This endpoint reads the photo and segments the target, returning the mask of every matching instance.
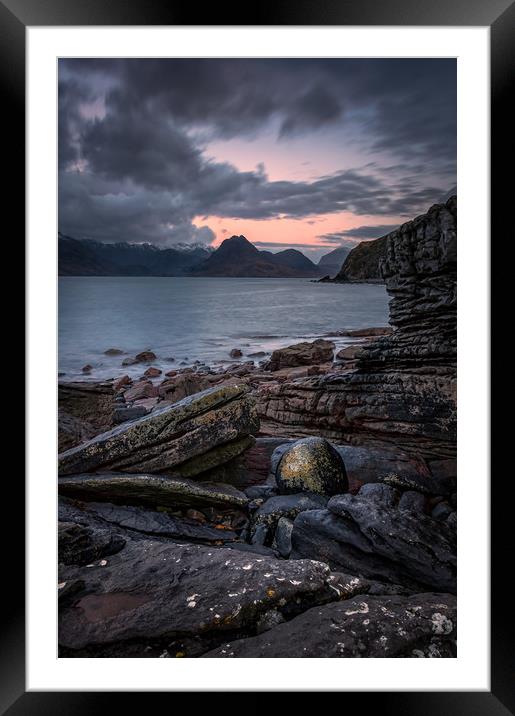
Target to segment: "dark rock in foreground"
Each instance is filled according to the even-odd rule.
[[[256,637],[227,642],[206,654],[204,658],[282,658],[364,657],[381,658],[456,657],[456,598],[450,595],[425,593],[408,596],[363,596],[312,608],[288,622],[280,624]]]
[[[236,533],[228,529],[221,529],[205,524],[200,524],[193,520],[175,516],[159,511],[155,511],[135,506],[118,505],[107,503],[90,503],[85,507],[87,512],[111,524],[117,525],[125,530],[132,530],[148,535],[153,535],[195,542],[208,543],[217,543],[233,541],[237,539]]]
[[[58,522],[58,557],[60,563],[65,564],[85,565],[107,555],[113,554],[121,550],[125,544],[125,539],[118,534],[114,534],[107,529],[96,528],[71,522]]]
[[[275,471],[276,480],[279,491],[284,494],[303,492],[308,492],[323,495],[332,495],[345,493],[348,489],[348,482],[344,463],[340,455],[328,441],[323,438],[315,437],[309,437],[294,443],[285,450],[280,459]]]
[[[59,455],[59,474],[68,475],[73,473],[119,471],[131,473],[150,472],[172,472],[185,477],[195,476],[228,462],[240,454],[253,443],[252,433],[257,432],[258,424],[253,401],[241,386],[232,385],[204,391],[172,405],[154,411],[149,415],[117,427]]]
[[[89,568],[61,567],[60,584],[80,579],[85,585],[72,601],[59,610],[59,644],[72,649],[142,638],[148,640],[179,635],[183,636],[238,629],[256,623],[264,612],[289,604],[298,609],[303,600],[332,599],[338,593],[329,587],[331,576],[327,565],[312,561],[285,561],[228,549],[140,540],[129,542],[121,552]]]
[[[265,501],[263,505],[259,507],[253,516],[251,534],[252,541],[267,545],[271,544],[274,534],[275,529],[281,518],[287,517],[291,519],[295,518],[300,512],[319,509],[326,506],[327,498],[314,494],[302,494],[272,496]]]
[[[346,495],[336,496],[329,501],[327,510],[317,510],[301,513],[295,520],[292,535],[292,556],[326,561],[334,569],[341,569],[357,575],[405,585],[411,588],[428,589],[456,593],[456,533],[452,526],[438,522],[423,514],[394,506],[392,502],[398,499],[393,489],[385,485],[366,485],[375,490],[369,494],[360,492],[358,496]]]
[[[81,500],[97,502],[109,502],[125,505],[148,505],[152,507],[161,506],[171,508],[213,505],[244,509],[248,502],[246,495],[230,485],[191,480],[184,478],[145,474],[106,473],[108,474],[86,474],[60,477],[58,481],[58,491],[62,495]]]

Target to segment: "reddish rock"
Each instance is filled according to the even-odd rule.
[[[186,512],[186,517],[193,520],[203,523],[205,523],[206,519],[205,515],[201,512],[197,510],[193,509],[188,509]]]
[[[362,337],[364,338],[391,335],[394,329],[389,326],[387,327],[376,327],[357,329],[353,329],[339,332],[338,335],[344,336],[355,337]]]
[[[112,384],[108,383],[82,381],[74,383],[60,383],[58,387],[59,423],[59,441],[68,448],[76,445],[94,435],[109,429],[113,426],[114,393]]]
[[[150,398],[158,396],[158,389],[149,380],[143,380],[136,383],[124,393],[126,401],[135,401],[144,398]]]
[[[233,348],[230,352],[229,354],[231,358],[237,358],[242,357],[243,354],[241,350],[237,348]]]
[[[145,371],[144,376],[151,378],[156,377],[157,377],[162,374],[162,370],[159,369],[155,367],[150,367]]]
[[[145,398],[134,401],[133,405],[136,407],[142,407],[150,411],[155,407],[158,401],[158,397],[152,397],[148,398]]]
[[[159,396],[171,403],[181,400],[186,397],[205,390],[211,386],[211,381],[205,376],[191,372],[184,372],[167,380],[163,381],[159,387],[158,392]]]
[[[303,342],[279,349],[274,351],[270,359],[263,368],[266,370],[275,371],[286,368],[324,363],[332,361],[335,344],[324,339],[318,339],[312,342]]]
[[[116,348],[110,348],[105,351],[104,352],[105,355],[110,356],[116,356],[121,355],[125,352],[120,349]]]
[[[126,374],[116,379],[113,383],[113,387],[115,391],[119,390],[123,387],[130,384],[132,382],[131,378],[127,375]]]
[[[351,345],[342,349],[337,353],[335,357],[339,360],[344,361],[353,361],[357,360],[363,351],[363,347],[360,345]]]
[[[167,377],[173,377],[177,375],[178,373],[178,371],[176,370],[171,370],[165,373],[166,378]]]
[[[137,354],[135,357],[136,362],[140,363],[145,362],[150,362],[156,360],[156,356],[154,352],[147,350],[148,351],[143,351]]]

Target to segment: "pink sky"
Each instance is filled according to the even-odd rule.
[[[277,129],[272,125],[267,132],[257,137],[214,141],[206,147],[205,155],[216,162],[228,162],[242,172],[255,170],[258,165],[262,165],[269,181],[311,181],[347,168],[354,168],[363,164],[363,155],[360,150],[358,138],[344,143],[337,140],[332,132],[322,132],[308,141],[303,137],[290,139],[282,142],[277,142]],[[274,243],[295,245],[302,250],[311,258],[317,258],[342,244],[335,242],[329,242],[320,238],[321,235],[366,226],[402,223],[406,221],[406,217],[395,216],[357,215],[347,211],[343,212],[314,215],[300,219],[280,218],[254,220],[213,216],[198,216],[193,219],[194,226],[207,226],[217,235],[212,245],[216,247],[225,239],[233,235],[244,235],[251,243],[270,244],[270,250],[281,250],[282,246],[274,247]],[[349,238],[344,243],[355,244],[362,240]],[[383,159],[388,165],[388,159],[375,154],[374,161]]]
[[[216,233],[216,240],[212,243],[216,247],[225,239],[233,235],[243,235],[253,243],[267,243],[302,244],[306,246],[306,250],[314,249],[318,247],[325,247],[326,252],[338,247],[339,243],[331,243],[317,237],[321,235],[354,228],[365,225],[379,225],[384,224],[386,218],[370,215],[364,215],[356,216],[349,212],[341,212],[314,216],[307,219],[294,219],[286,218],[259,220],[237,219],[213,216],[203,217],[195,217],[193,223],[198,227],[207,225]],[[387,216],[388,223],[404,223],[406,218]],[[360,239],[349,239],[345,242],[354,243],[359,243]]]

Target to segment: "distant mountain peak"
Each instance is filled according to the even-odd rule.
[[[247,277],[275,277],[280,278],[309,277],[320,277],[320,270],[303,253],[295,249],[288,249],[275,253],[264,250],[260,250],[243,235],[233,236],[224,240],[208,259],[193,271],[193,275]]]
[[[217,251],[238,250],[242,250],[247,251],[250,253],[258,253],[258,249],[243,235],[234,235],[229,238],[225,239],[219,246]]]

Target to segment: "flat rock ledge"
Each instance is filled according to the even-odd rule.
[[[128,473],[155,473],[168,472],[187,477],[193,477],[224,464],[243,453],[254,441],[253,434],[257,433],[259,425],[253,399],[248,395],[244,386],[230,385],[204,391],[157,410],[144,417],[121,425],[59,455],[58,466],[60,476],[81,473],[121,471]]]
[[[125,505],[145,505],[153,507],[166,507],[170,508],[193,507],[211,505],[230,508],[246,508],[248,501],[247,496],[232,485],[198,481],[182,478],[144,474],[87,474],[59,477],[58,482],[58,490],[61,495],[85,501],[104,502]]]
[[[73,597],[61,605],[59,619],[59,641],[61,646],[73,649],[137,639],[149,640],[241,629],[256,623],[260,616],[271,609],[295,606],[300,611],[302,602],[310,606],[318,600],[324,601],[341,596],[344,590],[330,586],[334,580],[327,565],[311,560],[286,561],[273,559],[235,550],[148,540],[129,541],[122,551],[86,567],[60,566],[60,590],[79,582]]]

